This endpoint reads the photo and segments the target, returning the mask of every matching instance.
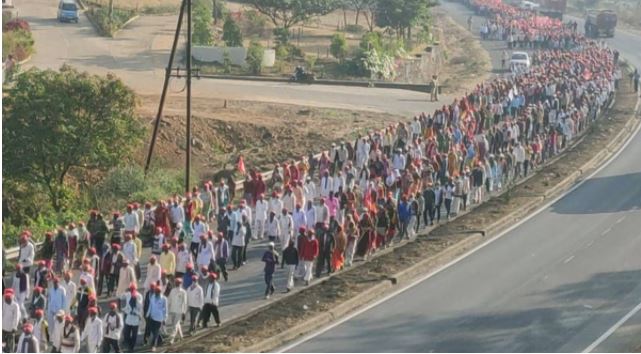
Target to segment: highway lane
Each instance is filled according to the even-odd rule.
[[[641,162],[637,154],[641,149],[641,134],[637,134],[626,149],[609,165],[572,192],[500,239],[414,287],[288,350],[294,352],[531,352],[575,352],[584,350],[638,304],[641,299]],[[635,66],[641,67],[641,38],[619,31],[616,37],[607,41]],[[596,349],[623,351],[633,349],[629,336],[618,339],[614,336]],[[464,19],[467,11],[457,4],[445,3],[447,11],[456,11],[458,19]],[[638,314],[629,321],[635,324],[640,320]]]

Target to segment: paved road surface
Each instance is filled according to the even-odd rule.
[[[584,350],[641,301],[641,170],[641,161],[638,156],[641,146],[640,133],[613,163],[568,195],[500,239],[433,277],[310,340],[292,348],[294,352],[546,352],[575,352]],[[641,315],[637,314],[609,339],[597,347],[597,351],[624,351],[633,349],[631,330],[640,328]],[[607,41],[637,66],[641,68],[641,39],[618,31],[616,38]],[[445,8],[460,11],[459,5],[444,3]]]
[[[15,4],[19,9],[21,16],[31,24],[36,44],[36,52],[27,66],[58,69],[64,62],[83,70],[101,74],[113,71],[140,94],[160,94],[166,65],[177,16],[144,16],[135,21],[113,39],[99,37],[85,15],[81,15],[78,24],[56,22],[56,0],[16,0]],[[325,107],[380,111],[410,116],[422,111],[433,111],[437,106],[427,103],[427,94],[412,91],[370,88],[364,88],[239,81],[202,79],[193,81],[193,96],[299,104]],[[179,92],[184,86],[183,80],[174,80],[169,92]],[[443,101],[449,101],[451,97],[444,96]]]

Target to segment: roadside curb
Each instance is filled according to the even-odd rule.
[[[207,79],[230,80],[252,81],[265,82],[290,83],[300,85],[316,85],[339,86],[359,87],[368,88],[378,88],[395,89],[415,91],[426,93],[431,92],[431,85],[407,84],[387,82],[375,82],[360,80],[340,80],[318,79],[310,83],[306,83],[292,82],[289,78],[285,77],[253,76],[237,75],[205,74],[200,74],[199,77]],[[445,88],[448,88],[445,86],[439,86],[439,92]]]

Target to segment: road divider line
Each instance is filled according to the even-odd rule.
[[[607,234],[612,231],[612,228],[611,227],[605,230],[601,233],[601,236],[603,236]]]
[[[621,222],[625,219],[626,216],[623,216],[617,220],[616,223],[617,224]]]
[[[582,351],[584,353],[589,353],[591,352],[608,338],[620,327],[628,320],[638,312],[641,310],[641,302],[638,305],[625,315],[602,335],[595,341]]]
[[[565,260],[564,261],[563,263],[566,264],[573,260],[576,257],[573,255],[569,257]]]

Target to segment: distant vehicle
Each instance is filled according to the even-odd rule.
[[[61,22],[72,22],[78,23],[79,19],[79,9],[77,3],[73,0],[61,0],[58,7],[57,19]]]
[[[567,0],[533,0],[541,6],[538,9],[539,14],[547,16],[553,18],[561,20],[563,19],[563,15],[566,11],[567,5]]]
[[[591,10],[587,12],[585,22],[585,35],[588,37],[597,38],[603,36],[610,37],[614,37],[615,29],[618,21],[617,14],[611,10]]]
[[[511,68],[522,67],[529,68],[531,65],[531,63],[529,55],[527,52],[513,52],[510,60],[510,64]]]
[[[539,10],[537,9],[541,6],[540,5],[534,2],[528,1],[523,1],[520,3],[520,7],[523,9],[530,10]]]

